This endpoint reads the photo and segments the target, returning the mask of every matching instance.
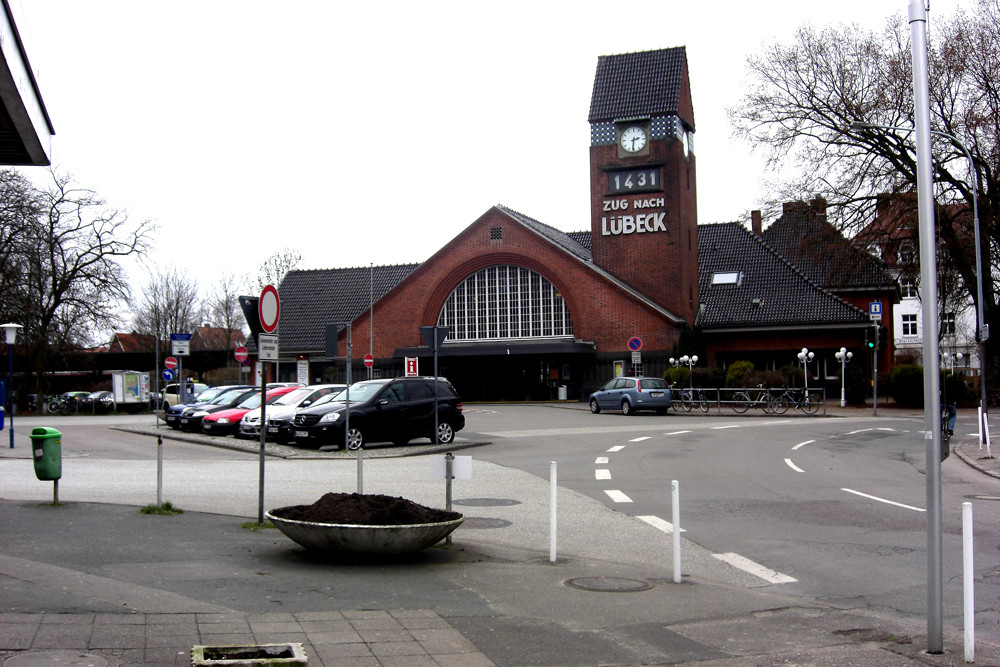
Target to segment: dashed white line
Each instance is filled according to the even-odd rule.
[[[795,578],[782,574],[735,553],[724,553],[720,554],[716,553],[713,557],[774,584],[789,583],[798,581]]]
[[[742,426],[740,425],[726,425],[722,426],[719,426],[711,427],[711,430],[721,430],[739,428]]]
[[[790,458],[785,458],[784,460],[787,465],[792,469],[797,472],[803,472],[805,471],[795,465]]]
[[[639,442],[650,439],[650,436],[641,436],[643,437],[638,437],[631,440],[628,442]]]
[[[610,497],[613,502],[620,503],[629,503],[633,502],[628,496],[619,490],[605,490],[605,493]]]
[[[803,442],[802,442],[792,447],[792,451],[797,450],[802,447],[808,444],[815,442],[815,440],[808,440]]]
[[[595,469],[595,480],[611,480],[611,475],[610,470],[606,469]]]
[[[595,465],[609,464],[609,457],[597,457],[595,460]]]
[[[618,446],[614,446],[605,451],[611,453],[615,453],[624,449],[626,447],[624,446],[620,445]]]
[[[668,432],[663,435],[671,436],[672,435],[677,435],[690,433],[693,431],[687,430],[678,430],[680,431]]]
[[[673,533],[673,524],[654,515],[643,515],[635,517],[641,520],[660,530],[665,533],[669,534]],[[687,531],[685,529],[681,528],[680,532],[682,533]]]
[[[873,500],[884,503],[920,512],[926,512],[926,509],[921,508],[908,505],[871,495],[847,488],[843,488],[840,490],[853,494]]]

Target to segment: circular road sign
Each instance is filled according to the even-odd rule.
[[[364,363],[366,367],[370,368],[372,367],[374,363],[374,359],[372,355],[367,353],[364,357]]]
[[[173,380],[175,376],[175,372],[170,369],[164,369],[162,372],[162,377],[165,381],[169,381]]]
[[[277,326],[280,313],[280,306],[277,289],[272,285],[266,285],[262,291],[258,303],[258,309],[261,326],[265,333],[272,333]]]
[[[243,346],[238,346],[234,351],[234,356],[236,360],[242,364],[248,359],[248,353],[247,349]]]
[[[642,340],[638,337],[633,337],[629,339],[627,344],[630,350],[634,352],[641,350],[642,344]]]
[[[171,356],[164,359],[164,366],[168,369],[175,369],[178,365],[178,361],[175,357]]]

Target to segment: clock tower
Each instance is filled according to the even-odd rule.
[[[698,301],[698,263],[695,158],[693,147],[694,121],[685,48],[677,48],[599,57],[589,116],[591,128],[590,164],[593,262],[688,323],[693,324]]]

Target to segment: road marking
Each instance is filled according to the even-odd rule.
[[[735,553],[725,553],[721,554],[711,554],[716,558],[733,566],[772,583],[776,584],[796,582],[795,578],[782,574]]]
[[[840,490],[850,493],[873,500],[907,509],[909,509],[920,512],[924,512],[927,510],[924,509],[908,505],[885,499],[850,489],[846,488]]]
[[[876,430],[872,428],[867,428],[869,429],[861,429],[845,433],[844,435],[852,435],[860,433],[862,433],[874,430]]]
[[[654,515],[643,515],[635,517],[660,530],[665,533],[669,534],[673,533],[673,524]],[[681,533],[686,532],[686,529],[680,528]]]
[[[605,490],[605,492],[611,499],[613,501],[617,503],[629,503],[633,502],[628,496],[619,490]]]
[[[611,480],[611,475],[610,470],[606,469],[595,469],[595,480]]]
[[[631,440],[628,442],[639,442],[650,439],[652,437],[650,436],[643,436]]]
[[[609,464],[609,457],[597,457],[595,460],[595,465]]]
[[[718,426],[712,427],[711,431],[712,430],[723,430],[728,429],[739,428],[742,426],[740,425],[727,425],[723,426]]]
[[[687,430],[682,430],[678,431],[670,432],[663,434],[669,436],[673,435],[677,435],[690,433],[693,431]]]
[[[803,472],[805,471],[795,465],[790,458],[785,458],[784,460],[787,465],[795,471],[798,472]]]
[[[797,450],[805,445],[815,442],[815,440],[809,440],[802,442],[792,447],[792,451]]]
[[[618,445],[620,446],[614,446],[608,449],[607,451],[611,453],[614,453],[622,450],[626,447],[624,446]]]

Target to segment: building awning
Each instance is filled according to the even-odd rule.
[[[48,166],[51,162],[51,142],[54,131],[46,110],[14,18],[13,6],[8,0],[3,0],[0,12],[0,165]]]
[[[510,355],[595,354],[596,348],[595,343],[569,340],[545,341],[543,340],[509,342],[496,341],[473,343],[444,343],[438,353],[439,357]],[[432,357],[433,353],[429,346],[398,348],[394,351],[394,358],[417,357]]]

